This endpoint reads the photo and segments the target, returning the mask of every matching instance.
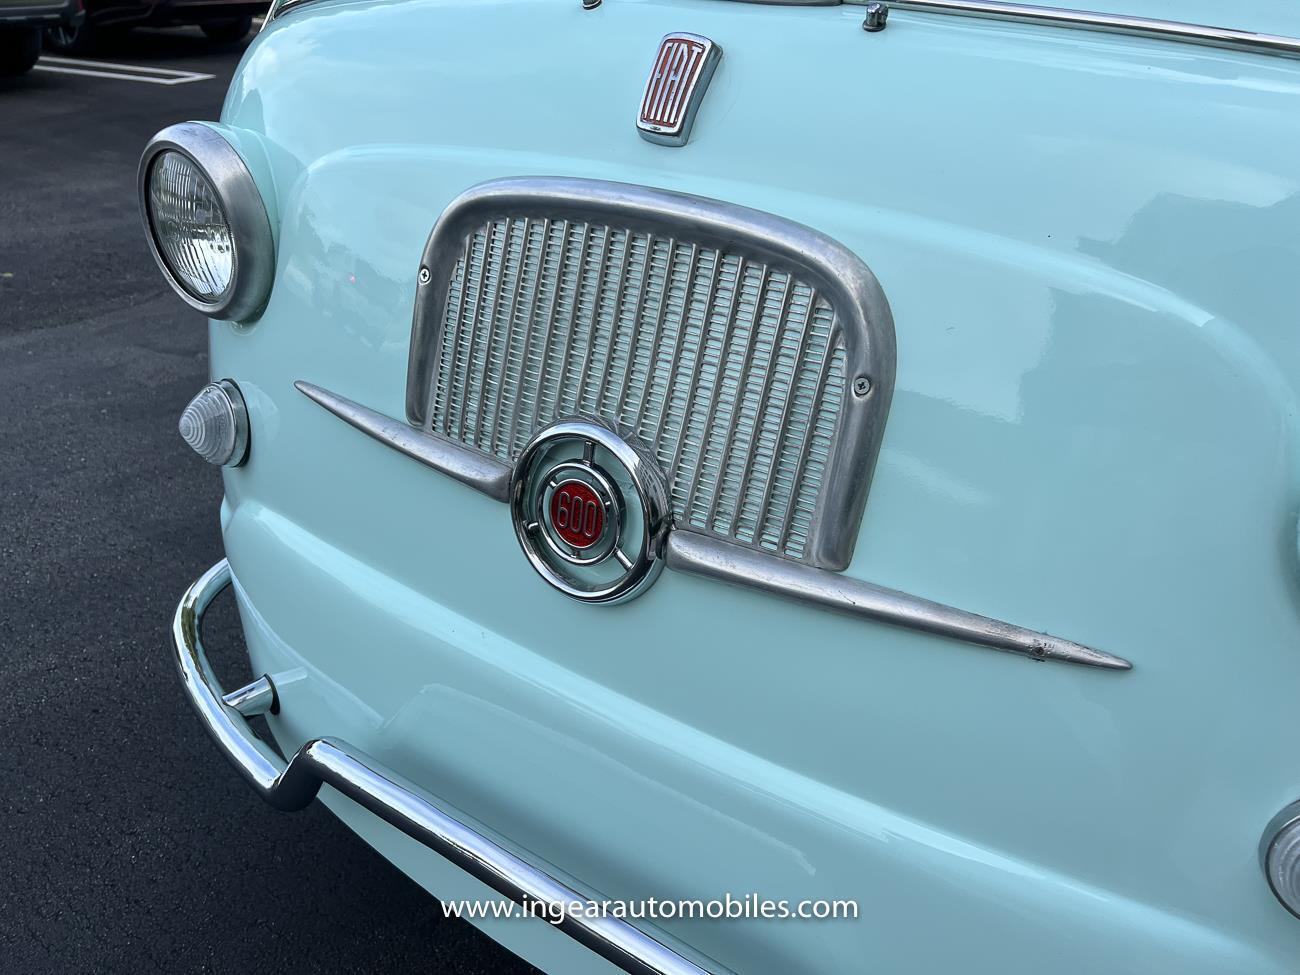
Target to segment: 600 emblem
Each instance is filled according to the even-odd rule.
[[[584,481],[574,479],[565,481],[558,485],[552,494],[550,506],[550,520],[555,532],[564,542],[577,549],[588,549],[601,539],[605,528],[604,506],[594,490]]]
[[[606,425],[584,418],[562,419],[535,435],[523,449],[511,474],[510,501],[517,538],[528,559],[547,582],[569,596],[588,602],[610,603],[634,597],[652,583],[663,565],[664,545],[670,521],[666,479],[652,454],[632,438],[625,438]]]

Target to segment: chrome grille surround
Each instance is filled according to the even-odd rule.
[[[820,567],[843,570],[850,560],[890,401],[894,377],[894,331],[888,305],[874,276],[861,260],[825,235],[772,215],[712,200],[632,185],[571,178],[515,178],[480,184],[453,201],[435,226],[423,255],[413,328],[407,391],[408,419],[433,435],[511,465],[534,432],[559,418],[589,415],[633,431],[654,453],[668,476],[675,526]]]

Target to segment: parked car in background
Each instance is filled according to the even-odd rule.
[[[536,920],[480,914],[485,931],[548,972],[782,975],[897,973],[1295,975],[1300,954],[1300,551],[1300,112],[1300,5],[1269,0],[1097,0],[1102,12],[976,0],[849,4],[615,0],[300,0],[274,11],[235,73],[219,122],[185,122],[158,133],[140,161],[140,200],[152,253],[176,293],[208,317],[211,380],[182,412],[181,435],[223,474],[223,558],[188,587],[173,618],[173,647],[184,689],[219,751],[278,809],[322,803],[437,897],[541,906],[568,940]],[[240,610],[253,679],[221,686],[199,637],[207,604],[228,586]],[[253,733],[263,714],[278,750]]]
[[[40,55],[42,31],[48,29],[77,29],[85,19],[81,0],[0,0],[0,77],[24,74],[34,65]]]
[[[62,23],[46,30],[47,47],[64,54],[88,54],[114,34],[139,26],[163,27],[196,25],[213,41],[225,43],[241,40],[251,31],[253,18],[266,12],[269,3],[244,0],[84,0],[86,17],[79,23]]]

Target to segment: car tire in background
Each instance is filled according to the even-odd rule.
[[[32,68],[39,56],[41,45],[41,37],[39,28],[20,28],[16,29],[0,29],[0,77],[10,77],[24,74]]]
[[[211,40],[223,43],[233,43],[241,40],[250,32],[252,25],[252,18],[247,16],[228,20],[214,20],[200,25],[202,31]]]
[[[45,30],[45,41],[46,47],[61,54],[77,55],[90,53],[99,47],[105,37],[106,31],[87,22],[76,26],[64,24]]]

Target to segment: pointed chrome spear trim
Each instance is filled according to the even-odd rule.
[[[1132,664],[1125,659],[1060,638],[855,579],[831,571],[789,561],[694,532],[673,529],[668,536],[666,566],[828,609],[1038,660],[1056,660],[1112,670],[1131,670]],[[511,466],[376,411],[310,383],[297,380],[294,387],[323,408],[374,439],[499,501],[508,501]]]
[[[485,455],[383,414],[308,382],[295,381],[295,388],[323,408],[374,439],[391,447],[419,462],[503,502],[508,501],[511,467]]]
[[[781,560],[693,532],[674,530],[669,537],[666,566],[864,618],[955,639],[1036,660],[1056,660],[1115,670],[1131,670],[1130,661],[1073,642],[814,567]]]

